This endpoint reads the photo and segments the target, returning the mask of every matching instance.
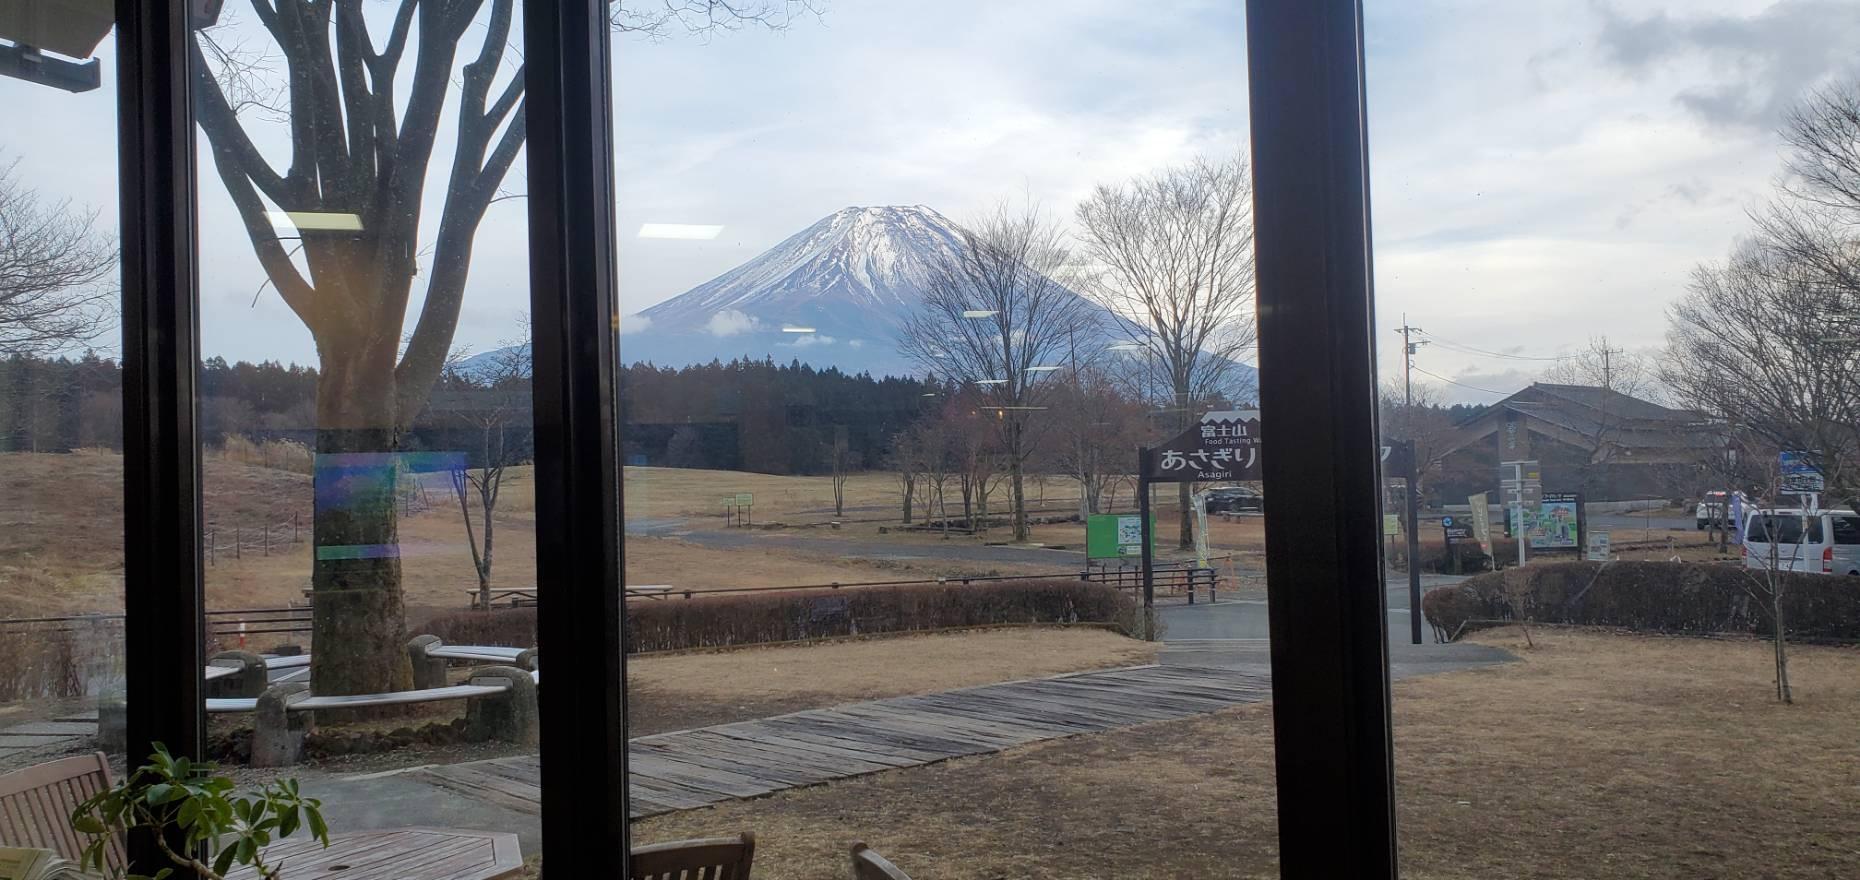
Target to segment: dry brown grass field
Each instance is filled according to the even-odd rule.
[[[116,611],[122,606],[122,457],[105,451],[71,454],[0,454],[0,617]],[[306,474],[247,463],[210,452],[203,479],[207,526],[215,547],[205,574],[208,601],[215,608],[268,607],[302,599],[310,577],[311,480]],[[811,529],[753,533],[770,539],[744,549],[714,549],[675,539],[628,536],[627,582],[671,585],[694,590],[935,578],[939,576],[1045,573],[1049,567],[922,560],[859,560],[811,549],[802,539]],[[721,514],[695,500],[737,489],[757,492],[757,520],[767,513],[798,523],[831,520],[831,485],[827,477],[786,477],[728,472],[629,468],[626,482],[628,517],[694,516],[693,528],[722,527]],[[441,477],[428,479],[413,512],[399,520],[404,582],[408,606],[418,612],[463,608],[476,580],[457,502]],[[534,495],[530,468],[510,468],[496,513],[494,587],[535,587]],[[885,474],[855,476],[847,503],[884,503],[895,487]],[[294,516],[299,542],[289,540]],[[265,524],[273,526],[267,552]]]
[[[1851,733],[1860,723],[1860,654],[1853,649],[1797,648],[1794,653],[1795,706],[1772,702],[1768,645],[1749,641],[1665,639],[1538,628],[1530,650],[1515,631],[1495,631],[1478,638],[1516,652],[1519,662],[1399,682],[1394,690],[1402,876],[1421,878],[1820,878],[1860,876],[1860,757]],[[757,876],[776,879],[838,876],[847,842],[862,838],[918,878],[1277,877],[1270,704],[1175,722],[1051,742],[993,755],[886,773],[639,822],[634,833],[639,843],[750,830],[758,835]]]

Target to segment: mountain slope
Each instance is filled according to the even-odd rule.
[[[846,208],[826,217],[741,266],[642,313],[654,333],[706,333],[716,336],[809,327],[827,336],[889,343],[905,316],[915,307],[929,281],[932,265],[960,248],[960,233],[952,222],[925,206]]]

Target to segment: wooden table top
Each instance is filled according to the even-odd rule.
[[[331,834],[327,850],[310,838],[293,839],[275,844],[264,851],[267,864],[282,868],[281,877],[329,880],[499,880],[514,875],[523,865],[516,835],[508,833],[432,828],[402,828],[387,830]],[[227,880],[256,880],[257,873],[248,868],[231,872]]]

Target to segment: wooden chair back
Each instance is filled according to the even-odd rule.
[[[875,852],[862,842],[855,842],[851,849],[852,871],[854,880],[912,880],[909,876],[891,862]]]
[[[0,845],[51,849],[61,857],[75,861],[80,860],[87,838],[72,827],[70,817],[79,804],[112,785],[107,759],[101,752],[58,760],[0,776]],[[123,840],[119,833],[105,850],[105,866],[113,871],[121,871],[127,863]]]
[[[627,877],[631,880],[749,880],[756,839],[752,833],[745,832],[736,836],[677,841],[646,846],[632,850]]]

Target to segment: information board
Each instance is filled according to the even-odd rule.
[[[1092,559],[1140,557],[1142,552],[1142,521],[1140,516],[1128,514],[1094,514],[1087,519],[1087,555]],[[1152,515],[1151,525],[1153,530],[1154,519]]]

